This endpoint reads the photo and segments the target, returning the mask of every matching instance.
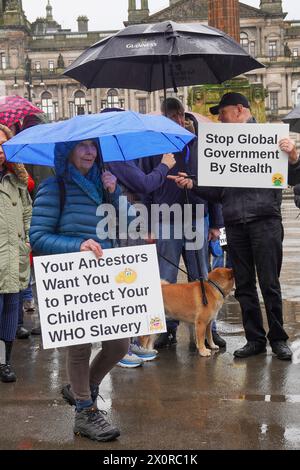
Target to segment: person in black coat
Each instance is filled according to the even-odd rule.
[[[282,262],[282,251],[283,231],[281,215],[281,209],[282,193],[277,189],[237,188],[206,188],[195,187],[194,183],[182,173],[177,177],[169,177],[175,181],[179,187],[193,189],[198,195],[205,194],[206,198],[222,204],[229,254],[234,270],[236,286],[236,297],[241,305],[243,324],[247,341],[246,345],[234,351],[234,356],[239,359],[266,352],[266,335],[273,351],[280,360],[291,360],[292,353],[286,342],[288,338],[283,326],[282,299],[279,279]],[[226,123],[252,123],[256,120],[251,116],[250,106],[245,96],[238,93],[229,93],[223,96],[218,106],[211,108],[212,114],[219,115],[219,121]],[[290,138],[280,140],[280,149],[288,154],[290,166],[294,168],[299,166],[298,156],[295,145]],[[264,301],[268,321],[269,331],[267,335],[263,325],[263,319],[256,286],[256,273]]]

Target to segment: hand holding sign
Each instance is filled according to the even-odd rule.
[[[257,124],[251,123],[235,124],[212,124],[200,123],[199,128],[198,151],[198,186],[252,188],[266,188],[283,189],[287,187],[288,165],[286,155],[282,152],[288,152],[291,161],[295,159],[293,145],[290,139],[285,139],[289,128],[284,124]],[[278,143],[284,141],[281,145]]]
[[[80,249],[80,251],[91,251],[95,254],[96,258],[100,258],[103,254],[103,251],[101,245],[97,242],[92,239],[89,239],[87,240],[81,244]]]
[[[288,137],[286,138],[284,138],[279,141],[279,146],[282,151],[287,153],[289,157],[289,163],[294,164],[298,161],[298,155],[295,143]]]

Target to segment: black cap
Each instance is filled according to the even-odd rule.
[[[246,108],[250,108],[250,104],[245,96],[239,93],[234,92],[230,92],[225,94],[224,94],[219,104],[216,106],[210,108],[210,113],[214,115],[218,115],[221,108],[225,107],[226,106],[242,104],[241,105]]]

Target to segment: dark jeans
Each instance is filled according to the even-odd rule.
[[[243,324],[247,341],[256,341],[266,343],[266,333],[263,326],[262,316],[256,286],[256,272],[264,301],[269,328],[268,337],[270,343],[277,340],[285,340],[289,338],[283,328],[282,301],[279,278],[282,262],[282,251],[283,229],[280,218],[269,217],[263,220],[258,220],[247,223],[226,226],[226,230],[229,254],[231,259],[235,276],[236,290],[236,297],[241,305]]]
[[[11,294],[0,294],[0,340],[9,341],[10,342],[15,340],[18,323],[19,303],[19,293],[13,293]]]

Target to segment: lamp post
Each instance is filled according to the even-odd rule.
[[[31,62],[31,58],[30,60],[27,54],[25,61],[25,81],[24,83],[27,88],[28,98],[28,99],[31,103],[32,100],[32,98],[31,89],[33,88],[32,81]]]
[[[32,102],[32,98],[35,96],[32,93],[32,89],[34,88],[33,81],[31,65],[31,59],[27,56],[25,60],[25,66],[24,85],[26,86],[27,92],[27,97],[30,102]],[[18,78],[21,78],[17,76],[17,69],[15,70],[13,88],[16,90],[20,86],[18,82]],[[42,72],[40,69],[40,81],[39,85],[40,87],[44,87],[46,86],[44,81]]]

